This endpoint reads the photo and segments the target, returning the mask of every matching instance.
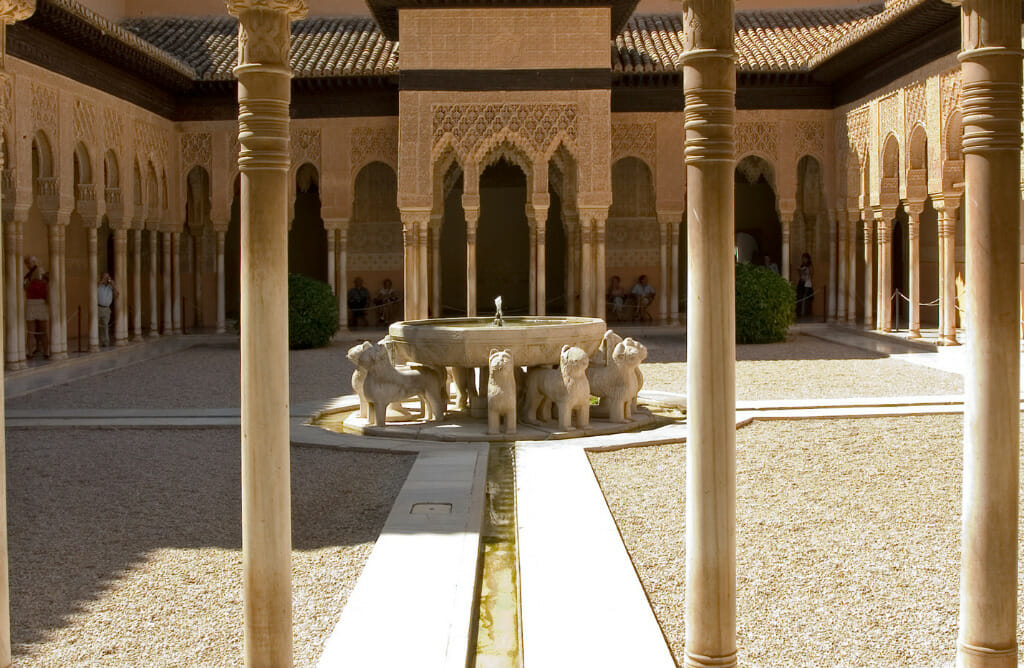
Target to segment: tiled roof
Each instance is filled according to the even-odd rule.
[[[864,30],[884,20],[882,4],[849,8],[762,11],[740,11],[736,13],[735,45],[738,70],[752,72],[792,72],[809,70],[813,59],[832,52],[832,47],[851,35],[862,35]],[[660,14],[656,15],[634,15],[613,42],[613,71],[629,73],[679,71],[679,59],[683,52],[682,19],[680,14]]]
[[[398,74],[398,43],[387,40],[370,17],[331,17],[327,18],[311,18],[294,22],[292,28],[291,65],[297,78],[360,76],[385,76]],[[237,61],[237,20],[228,16],[218,17],[157,18],[130,19],[121,23],[125,28],[160,49],[173,54],[193,67],[201,80],[229,80],[234,78],[232,70]]]
[[[740,72],[789,73],[808,71],[929,0],[897,0],[884,7],[882,3],[835,9],[825,9],[737,11],[735,48]],[[388,76],[399,74],[399,43],[387,39],[371,17],[332,17],[301,20],[294,23],[291,63],[297,78]],[[237,57],[237,21],[229,16],[173,18],[139,18],[123,21],[121,27],[195,70],[198,80],[230,80]],[[681,14],[651,15],[634,15],[612,42],[612,71],[622,73],[680,72],[679,59],[683,51]]]

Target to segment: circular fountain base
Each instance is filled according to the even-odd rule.
[[[654,411],[642,406],[633,413],[631,422],[619,423],[592,417],[588,428],[560,431],[557,422],[538,425],[519,423],[514,434],[488,434],[486,421],[472,417],[469,411],[450,410],[442,422],[426,422],[422,418],[418,401],[407,401],[402,404],[403,412],[389,406],[387,426],[370,426],[367,419],[358,416],[358,397],[351,395],[333,402],[332,406],[313,416],[311,424],[338,433],[355,435],[443,442],[498,442],[559,440],[640,431],[675,423],[682,415],[673,415],[671,409],[658,409]]]

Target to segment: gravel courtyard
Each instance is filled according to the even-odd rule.
[[[737,602],[739,658],[742,666],[822,666],[935,667],[952,660],[956,637],[958,601],[961,464],[963,419],[959,415],[876,419],[767,421],[754,423],[737,431]],[[686,448],[682,444],[590,454],[592,465],[676,659],[682,663],[684,638]],[[1019,621],[1017,642],[1024,642]]]

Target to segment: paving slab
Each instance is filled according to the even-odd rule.
[[[568,666],[670,668],[676,666],[582,447],[516,449],[517,512],[524,666],[531,668],[564,668]]]
[[[488,454],[486,445],[421,453],[412,468],[370,556],[317,665],[321,668],[374,668],[406,666],[420,668],[464,668],[467,664],[474,606]]]

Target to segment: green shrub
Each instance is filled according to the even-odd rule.
[[[303,275],[289,274],[288,278],[289,328],[289,346],[293,349],[299,349],[321,347],[327,344],[338,328],[338,306],[336,298],[331,289],[327,284]]]
[[[784,341],[789,327],[795,320],[795,290],[789,282],[766,267],[741,263],[736,265],[736,343],[767,343]]]

